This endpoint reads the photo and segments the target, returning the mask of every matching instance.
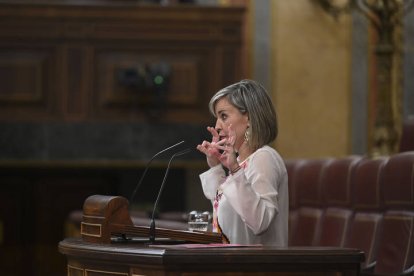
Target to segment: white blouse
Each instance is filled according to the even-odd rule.
[[[240,164],[241,169],[233,175],[226,176],[221,164],[213,167],[200,175],[203,190],[206,197],[213,203],[218,190],[223,192],[218,204],[216,215],[223,234],[234,244],[256,244],[282,246],[288,246],[288,213],[289,209],[288,188],[288,179],[285,165],[280,155],[271,146],[264,146],[252,154]]]

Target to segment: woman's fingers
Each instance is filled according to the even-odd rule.
[[[203,153],[206,153],[206,148],[201,145],[197,145],[196,149],[197,147],[197,151],[198,150]]]
[[[212,137],[212,142],[204,141],[199,145],[197,145],[197,149],[201,152],[205,154],[209,163],[215,163],[220,162],[227,167],[232,161],[235,157],[235,151],[234,147],[235,139],[235,132],[230,124],[229,129],[228,137],[221,140],[219,134],[215,128],[211,127],[207,127],[207,130],[211,133]]]
[[[217,164],[220,162],[225,166],[229,168],[232,163],[236,162],[234,149],[233,145],[230,140],[226,138],[216,142],[212,142],[204,141],[201,144],[197,145],[197,149],[201,152],[205,154],[210,165],[210,167]]]
[[[213,155],[217,156],[218,151],[222,148],[221,147],[218,143],[211,142],[213,143],[211,143],[207,141],[203,141],[202,144],[197,145],[197,149],[208,156],[212,156]]]
[[[227,139],[223,139],[221,140],[216,142],[215,145],[219,146],[223,146],[227,144]]]
[[[234,129],[233,131],[232,125],[231,123],[228,128],[228,143],[232,145],[233,147],[235,143],[236,133]]]
[[[212,127],[207,127],[207,130],[211,133],[212,137],[212,142],[216,142],[219,141],[219,135],[216,129]]]

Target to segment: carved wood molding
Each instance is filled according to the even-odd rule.
[[[206,106],[212,94],[219,89],[242,78],[244,70],[240,68],[243,44],[244,7],[222,7],[190,5],[140,5],[130,1],[65,1],[61,3],[46,1],[31,3],[23,1],[0,1],[0,56],[9,56],[0,63],[0,70],[15,73],[0,83],[0,120],[9,120],[9,113],[14,113],[13,120],[67,120],[71,121],[100,120],[146,121],[155,117],[159,121],[174,122],[207,123],[211,119]],[[117,71],[158,62],[167,63],[172,68],[168,89],[163,97],[166,101],[162,111],[154,109],[154,101],[141,90],[123,86],[116,78]],[[41,103],[36,108],[30,108],[21,101]]]

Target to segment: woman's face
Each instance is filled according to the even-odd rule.
[[[236,138],[234,146],[237,151],[242,144],[244,140],[244,134],[248,126],[249,121],[247,113],[243,114],[234,106],[228,101],[225,96],[217,101],[215,108],[215,114],[217,119],[215,128],[219,132],[220,140],[228,137],[228,129],[229,125],[232,125],[232,129],[236,134]]]

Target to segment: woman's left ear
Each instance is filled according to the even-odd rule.
[[[247,113],[245,114],[247,122],[247,127],[251,126],[250,125],[250,121],[249,116]]]

